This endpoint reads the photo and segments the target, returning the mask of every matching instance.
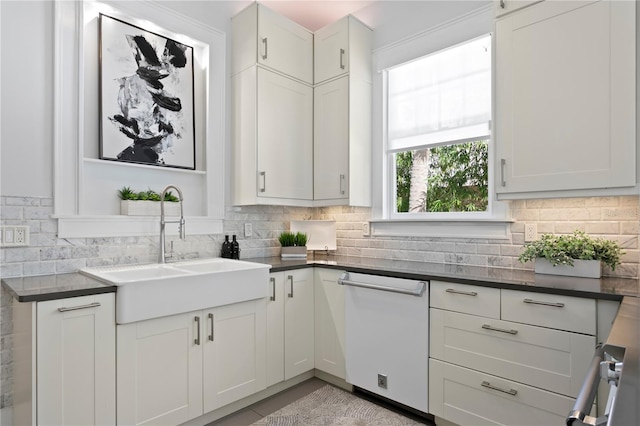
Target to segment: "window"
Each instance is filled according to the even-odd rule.
[[[491,36],[487,35],[433,53],[415,60],[386,69],[386,157],[388,184],[386,193],[388,218],[425,218],[433,215],[459,217],[471,213],[487,213],[490,207],[489,186],[489,163],[491,104]]]

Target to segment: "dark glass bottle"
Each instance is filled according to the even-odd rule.
[[[239,259],[239,253],[240,251],[239,244],[236,238],[236,234],[232,236],[231,249],[231,258],[234,259]]]
[[[229,241],[229,236],[225,234],[225,240],[222,244],[221,257],[226,258],[231,258],[232,256],[232,245]]]

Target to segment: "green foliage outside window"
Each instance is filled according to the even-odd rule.
[[[396,154],[396,176],[397,212],[427,212],[486,211],[488,204],[488,144],[485,140],[460,144],[437,147],[429,149],[427,153],[428,176],[425,183],[425,189],[417,196],[413,193],[415,199],[411,200],[411,182],[415,156],[412,150]]]

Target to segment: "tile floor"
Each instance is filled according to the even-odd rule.
[[[245,408],[207,425],[208,426],[248,426],[264,417],[317,390],[328,383],[316,378],[312,378],[295,386]],[[376,403],[386,408],[400,413],[412,419],[423,423],[427,425],[436,425],[424,419],[398,409],[378,400],[372,402]],[[372,400],[364,395],[358,395],[365,399]]]

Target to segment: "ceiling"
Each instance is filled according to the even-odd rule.
[[[338,0],[324,0],[320,1],[314,0],[261,0],[260,3],[303,26],[309,30],[314,31],[347,15],[371,5],[377,0],[352,0],[348,1]]]

